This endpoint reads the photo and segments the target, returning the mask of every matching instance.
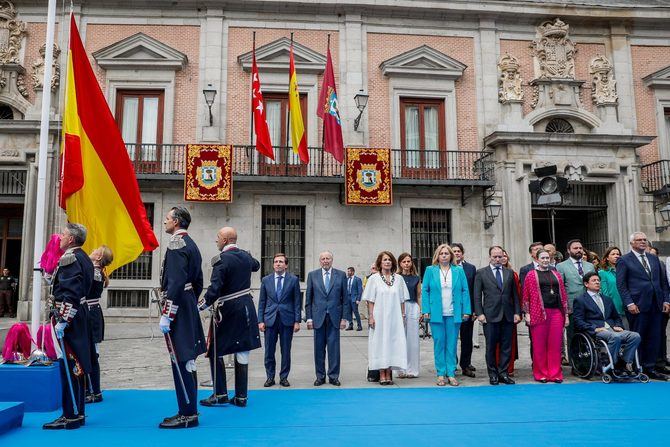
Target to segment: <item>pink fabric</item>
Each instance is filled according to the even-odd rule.
[[[40,262],[40,266],[44,272],[50,275],[54,272],[57,266],[59,260],[64,253],[60,247],[60,242],[61,238],[59,234],[55,234],[51,236],[51,237],[41,257]]]
[[[2,352],[2,356],[5,361],[11,362],[30,358],[31,350],[31,340],[30,329],[26,323],[16,323],[10,327],[6,337]],[[22,359],[16,354],[21,354],[24,358]]]
[[[546,320],[531,327],[530,332],[532,340],[533,362],[532,360],[534,380],[544,379],[551,381],[558,379],[563,379],[563,375],[561,365],[561,349],[565,319],[563,312],[559,309],[546,309]]]
[[[38,331],[37,340],[37,346],[42,350],[42,338],[44,337],[44,346],[43,350],[50,360],[57,360],[57,354],[54,345],[53,338],[51,334],[51,323],[47,323],[41,325]]]
[[[524,313],[530,315],[530,325],[531,327],[546,320],[547,318],[540,290],[538,274],[536,270],[531,270],[525,277],[523,288],[522,307]],[[558,281],[559,287],[559,291],[562,307],[559,311],[565,314],[565,310],[568,308],[567,303],[567,294],[562,277],[559,272],[555,270],[550,270]]]

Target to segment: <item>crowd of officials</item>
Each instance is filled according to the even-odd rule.
[[[420,324],[431,326],[437,386],[458,386],[457,366],[463,376],[475,377],[475,367],[471,364],[475,324],[481,324],[486,341],[486,366],[490,384],[514,384],[514,360],[518,354],[516,327],[523,322],[530,328],[534,380],[561,383],[567,354],[564,330],[568,340],[576,330],[605,341],[621,378],[639,373],[635,355],[639,354],[641,369],[653,379],[668,380],[665,333],[670,305],[667,269],[650,250],[645,234],[635,232],[630,239],[631,251],[624,256],[618,247],[609,247],[601,259],[586,251],[579,240],[568,241],[565,260],[558,262],[559,254],[553,244],[532,243],[529,248],[531,262],[517,271],[511,267],[508,254],[501,246],[490,246],[488,263],[479,269],[465,260],[465,247],[459,243],[439,245],[421,278],[411,254],[403,252],[397,259],[391,252],[381,251],[363,281],[350,266],[346,272],[333,268],[333,254],[326,250],[319,255],[319,268],[307,273],[304,304],[299,279],[289,271],[289,258],[281,252],[273,256],[273,272],[262,278],[257,309],[251,291],[251,276],[261,265],[251,254],[238,246],[236,229],[227,226],[218,230],[216,242],[219,253],[211,260],[212,274],[208,288],[204,291],[201,255],[188,233],[192,217],[184,207],[172,207],[165,217],[164,226],[170,238],[161,268],[160,288],[155,290],[161,311],[160,324],[170,356],[179,412],[161,422],[159,428],[185,428],[198,426],[196,357],[207,354],[214,392],[199,405],[214,407],[229,404],[244,408],[247,403],[249,352],[262,346],[260,336],[264,334],[266,387],[274,386],[278,370],[279,386],[289,387],[292,339],[304,317],[307,329],[313,333],[315,376],[314,387],[327,383],[340,387],[340,330],[363,330],[358,305],[367,306],[368,332],[368,378],[386,386],[393,383],[393,377],[410,378],[420,375],[419,348]],[[89,255],[80,250],[86,239],[86,228],[69,222],[60,236],[59,248],[63,253],[51,280],[53,300],[52,324],[57,346],[67,351],[67,360],[61,360],[63,415],[43,428],[48,429],[73,429],[85,425],[85,403],[101,402],[97,345],[103,340],[104,323],[98,300],[108,281],[104,269],[112,260],[112,252],[104,245]],[[224,356],[234,355],[234,394],[229,397]],[[199,314],[208,311],[207,338]],[[278,369],[274,352],[279,341],[282,360]]]

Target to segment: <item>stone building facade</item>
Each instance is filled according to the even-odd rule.
[[[190,231],[207,260],[215,254],[215,231],[227,224],[239,228],[241,245],[263,259],[266,273],[275,250],[290,253],[290,269],[303,277],[318,264],[319,251],[332,250],[336,267],[355,266],[359,274],[366,272],[378,251],[413,252],[424,267],[438,242],[463,242],[471,262],[485,264],[489,245],[503,244],[517,267],[527,262],[527,245],[533,240],[556,240],[560,248],[568,238],[579,237],[596,252],[613,243],[625,249],[629,233],[640,228],[663,246],[668,234],[658,209],[666,203],[670,174],[670,8],[659,1],[578,1],[566,8],[564,1],[521,2],[496,0],[433,2],[419,0],[334,2],[271,0],[114,2],[113,7],[89,0],[75,2],[74,13],[92,64],[125,139],[161,247],[116,272],[104,300],[108,316],[147,316],[150,287],[157,285],[166,236],[162,232],[162,218],[172,205],[183,204],[183,152],[188,142],[235,144],[234,200],[232,204],[186,203],[195,219]],[[36,168],[41,100],[46,1],[21,2],[0,1],[0,205],[1,262],[20,272],[23,318],[29,309]],[[394,204],[385,208],[344,206],[342,167],[321,149],[321,123],[315,114],[324,68],[329,35],[346,146],[392,148]],[[254,32],[259,69],[278,162],[269,164],[250,147],[250,60]],[[292,35],[311,162],[301,166],[286,148],[286,103],[288,84],[288,51]],[[49,190],[55,198],[62,96],[60,77],[65,71],[67,30],[58,25],[56,43],[61,50],[50,92],[53,98]],[[533,169],[552,164],[571,184],[560,206],[540,207],[527,187],[536,177]],[[48,233],[55,232],[65,219],[53,204],[48,211]],[[357,130],[353,125],[359,114],[354,98],[361,89],[370,96]],[[202,89],[217,90],[211,109],[212,125]],[[502,205],[499,216],[490,216],[491,204]],[[67,22],[67,11],[58,11],[60,25]]]

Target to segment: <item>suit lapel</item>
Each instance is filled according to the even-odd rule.
[[[278,301],[277,297],[276,296],[275,281],[275,277],[274,272],[270,277],[270,282],[269,289],[271,293],[271,296],[274,296],[276,301]]]
[[[498,286],[498,284],[492,269],[491,270],[490,264],[487,268],[486,266],[487,273],[487,277],[488,275],[490,281],[494,284],[496,288],[500,289]]]

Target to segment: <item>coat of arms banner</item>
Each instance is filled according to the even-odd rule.
[[[209,145],[189,144],[186,151],[186,166],[184,195],[185,201],[216,202],[232,202],[232,145]]]
[[[345,192],[347,205],[392,205],[391,158],[391,149],[359,148],[346,148],[346,165]]]

